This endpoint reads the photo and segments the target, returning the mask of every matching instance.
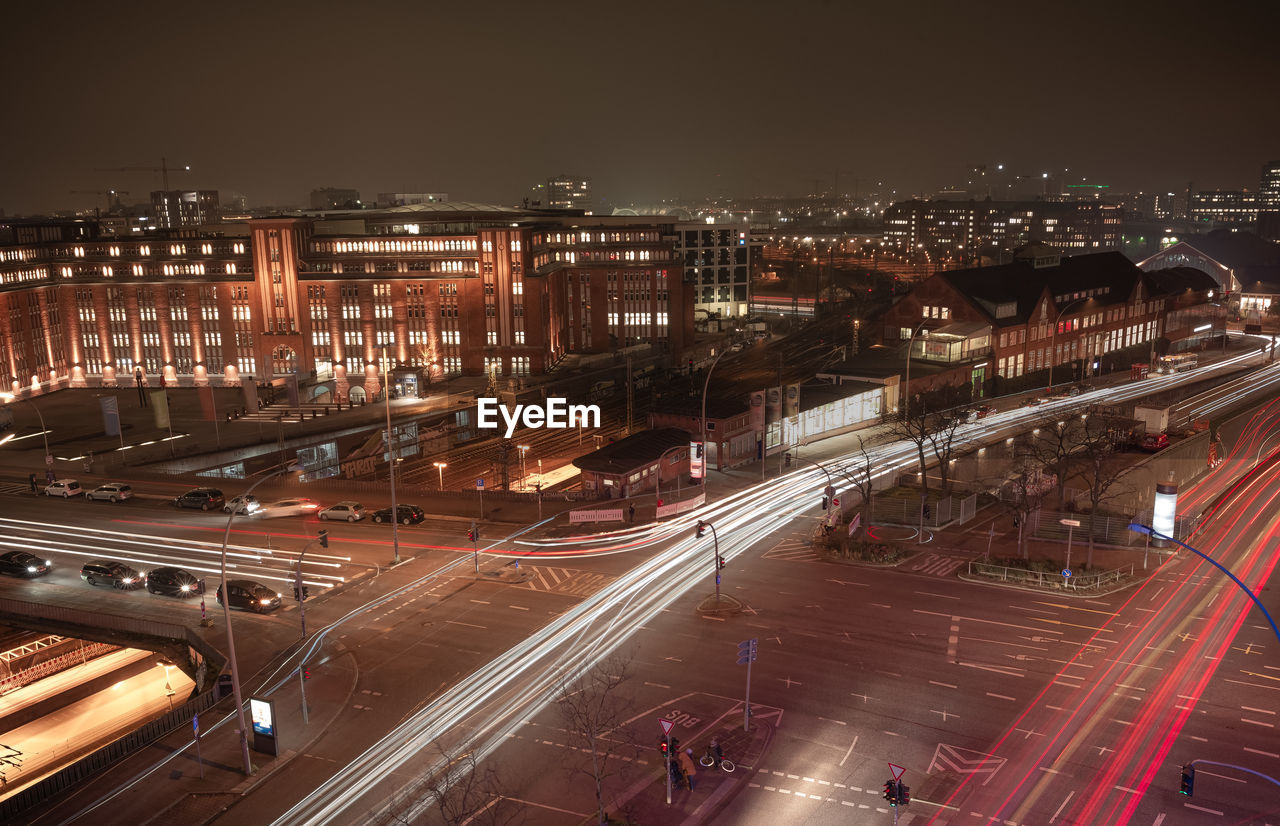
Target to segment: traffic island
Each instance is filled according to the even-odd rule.
[[[710,594],[703,598],[696,607],[696,611],[702,615],[719,617],[732,615],[736,615],[742,612],[745,606],[740,600],[726,594]]]
[[[518,561],[513,561],[494,570],[483,571],[480,576],[483,580],[494,581],[506,584],[521,584],[529,581],[534,578],[534,572],[528,568],[521,568]]]

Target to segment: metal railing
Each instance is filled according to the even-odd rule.
[[[1084,592],[1097,591],[1105,587],[1122,583],[1125,579],[1133,576],[1133,566],[1090,574],[1075,575],[1068,578],[1058,573],[1047,571],[1034,571],[1021,568],[1015,568],[974,561],[968,563],[968,571],[971,576],[980,577],[1021,585],[1025,585],[1050,590],[1066,590]]]

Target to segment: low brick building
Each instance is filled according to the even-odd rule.
[[[676,478],[689,473],[689,448],[691,437],[689,432],[680,428],[664,427],[639,432],[573,460],[573,465],[581,470],[583,489],[589,497],[601,499],[627,498],[656,488],[659,482],[675,484]]]

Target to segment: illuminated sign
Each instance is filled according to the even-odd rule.
[[[1152,525],[1154,532],[1164,537],[1173,538],[1176,513],[1177,492],[1177,486],[1173,484],[1161,483],[1156,486]]]
[[[254,698],[250,698],[250,704],[253,732],[268,736],[274,736],[274,722],[273,705],[270,701]]]

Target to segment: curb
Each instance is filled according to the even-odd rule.
[[[1083,593],[1061,588],[1040,588],[1004,582],[957,573],[957,578],[965,582],[988,585],[1013,590],[1081,599],[1093,599],[1113,595],[1129,589],[1146,581],[1147,577],[1137,578],[1109,590],[1087,593]]]

